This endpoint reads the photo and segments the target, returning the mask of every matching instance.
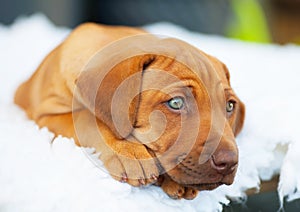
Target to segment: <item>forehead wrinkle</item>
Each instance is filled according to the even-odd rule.
[[[172,83],[159,90],[159,91],[164,93],[166,94],[170,94],[182,91],[184,91],[184,94],[187,95],[190,93],[186,90],[188,89],[192,90],[191,87],[194,88],[193,82],[192,84],[190,80],[185,80],[183,81]]]
[[[234,90],[230,87],[226,87],[228,88],[224,88],[224,91],[230,92]]]
[[[206,56],[205,58],[205,62],[204,60],[202,60],[196,63],[200,64],[198,65],[196,70],[193,70],[193,72],[197,75],[199,83],[200,84],[205,87],[209,90],[211,90],[215,91],[222,83],[222,81],[217,73],[214,66],[213,65]]]
[[[222,81],[219,76],[216,69],[213,64],[208,57],[200,52],[195,52],[187,51],[183,53],[188,53],[188,55],[185,55],[185,61],[176,61],[177,58],[173,58],[162,56],[148,67],[145,73],[143,80],[147,79],[148,82],[143,82],[144,86],[144,89],[148,89],[159,90],[167,92],[171,91],[177,88],[190,86],[194,87],[198,87],[203,91],[201,92],[207,93],[211,96],[218,96],[222,98],[220,95],[220,91],[224,92]],[[151,71],[159,71],[161,75],[156,75]],[[162,77],[165,73],[166,77]],[[176,63],[180,65],[178,67]]]

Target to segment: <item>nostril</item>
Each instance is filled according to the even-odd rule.
[[[218,165],[218,168],[220,169],[224,169],[228,166],[227,165],[226,163],[222,163]]]
[[[232,153],[233,152],[223,152],[223,151],[216,154],[211,157],[211,164],[212,168],[219,172],[223,174],[229,174],[233,172],[237,166],[238,161],[237,160],[237,155]]]
[[[219,163],[219,161],[218,163],[213,155],[211,161],[212,163],[211,164],[214,169],[218,170],[222,170],[226,169],[228,164],[224,162]]]

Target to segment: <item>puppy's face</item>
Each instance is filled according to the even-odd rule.
[[[235,137],[241,129],[244,121],[244,106],[231,89],[229,79],[229,74],[225,66],[216,59],[197,50],[184,51],[190,47],[175,40],[166,40],[154,45],[161,49],[161,54],[142,54],[126,58],[112,68],[107,65],[99,63],[105,55],[96,58],[94,68],[82,73],[77,83],[79,90],[79,98],[112,133],[108,139],[124,140],[125,144],[132,141],[146,146],[148,150],[160,168],[160,174],[168,174],[172,180],[186,187],[190,187],[200,190],[208,190],[213,189],[222,184],[232,184],[238,163],[238,151],[235,141]],[[173,56],[164,56],[165,49],[171,52]],[[120,50],[127,47],[129,42],[125,42]],[[124,52],[133,53],[130,49]]]
[[[215,58],[206,55],[211,70],[203,70],[198,74],[190,70],[187,66],[172,59],[163,57],[155,61],[148,66],[143,75],[139,106],[132,134],[135,138],[147,146],[160,165],[161,171],[166,173],[176,182],[187,187],[192,187],[199,190],[210,190],[215,188],[222,184],[232,184],[236,172],[238,161],[238,150],[235,141],[235,136],[240,130],[242,126],[244,118],[244,105],[234,93],[230,86],[229,79],[229,74],[225,66]]]

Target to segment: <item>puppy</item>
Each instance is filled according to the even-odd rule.
[[[109,173],[117,180],[136,186],[151,184],[159,185],[173,199],[194,199],[199,190],[211,190],[223,184],[232,184],[238,164],[238,152],[234,137],[241,131],[244,121],[245,107],[233,91],[230,85],[229,73],[225,65],[215,58],[179,40],[167,38],[163,39],[151,35],[140,29],[125,27],[113,27],[87,23],[78,27],[56,48],[47,56],[32,76],[16,90],[15,103],[25,110],[29,118],[34,120],[40,127],[46,127],[55,134],[73,138],[78,146],[94,147]]]

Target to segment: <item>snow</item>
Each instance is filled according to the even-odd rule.
[[[70,29],[55,26],[44,16],[40,14],[20,18],[11,26],[0,25],[0,86],[0,189],[0,211],[118,211],[122,210],[133,211],[222,211],[222,204],[229,204],[229,199],[241,200],[245,198],[244,191],[250,188],[259,188],[260,179],[268,180],[275,174],[280,173],[279,196],[282,201],[286,196],[289,201],[300,197],[300,140],[298,120],[300,120],[300,100],[299,96],[300,84],[300,48],[292,45],[282,46],[251,43],[247,43],[216,36],[194,33],[168,23],[159,23],[144,27],[150,32],[180,38],[221,59],[230,69],[232,85],[236,92],[246,105],[247,113],[245,128],[237,138],[240,153],[239,168],[234,184],[230,186],[222,186],[212,191],[200,192],[197,198],[191,201],[185,200],[172,200],[157,187],[135,188],[118,182],[112,179],[103,167],[100,160],[97,164],[92,162],[97,156],[92,149],[77,147],[72,139],[60,137],[53,140],[53,134],[45,128],[39,130],[34,122],[28,120],[23,111],[13,104],[13,98],[14,92],[18,85],[32,74],[46,54],[65,38]]]

